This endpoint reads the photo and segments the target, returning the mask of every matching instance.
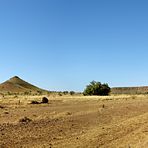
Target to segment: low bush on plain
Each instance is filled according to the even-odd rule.
[[[30,118],[26,117],[23,118],[18,121],[21,123],[28,123],[32,121]]]
[[[41,104],[42,103],[48,103],[49,102],[48,98],[44,97],[43,96]]]
[[[35,100],[31,101],[31,104],[41,104],[37,101],[33,101]]]

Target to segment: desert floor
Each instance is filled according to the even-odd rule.
[[[41,96],[22,96],[7,96],[4,98],[0,97],[0,148],[51,148],[118,148],[148,148],[148,96],[127,96],[123,95],[121,96],[97,97],[74,97],[67,96],[55,97],[49,96],[49,104],[40,104],[36,105],[30,104],[30,100],[41,100]],[[25,117],[29,118],[32,121],[20,121]]]

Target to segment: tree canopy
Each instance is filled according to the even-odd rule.
[[[86,87],[83,93],[85,96],[89,96],[90,94],[90,96],[94,95],[103,96],[109,95],[110,91],[110,88],[107,83],[101,84],[101,82],[92,81],[91,83],[90,81],[90,84],[86,86]]]

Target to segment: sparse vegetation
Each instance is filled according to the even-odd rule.
[[[14,98],[18,98],[17,94],[16,96],[15,94]]]
[[[7,111],[5,111],[4,114],[9,114],[9,112]]]
[[[27,142],[25,146],[32,146],[32,144],[36,146],[38,145],[38,139],[41,139],[39,144],[42,145],[45,143],[45,137],[47,137],[47,147],[51,147],[48,142],[61,142],[64,146],[65,142],[64,140],[66,136],[70,137],[70,141],[68,141],[68,146],[72,146],[75,142],[71,141],[72,138],[80,140],[82,139],[78,137],[84,136],[84,138],[89,138],[90,140],[95,137],[99,137],[102,141],[95,141],[97,146],[99,142],[99,144],[105,146],[106,140],[110,141],[110,138],[118,139],[117,136],[123,133],[125,138],[126,132],[134,130],[143,125],[147,126],[147,99],[147,95],[120,95],[101,96],[104,95],[108,95],[110,89],[108,85],[93,81],[86,87],[84,95],[87,91],[87,95],[102,95],[100,96],[85,96],[81,93],[76,92],[72,91],[52,91],[41,94],[41,92],[27,90],[19,92],[12,92],[12,85],[4,95],[3,91],[0,95],[0,113],[1,135],[0,145],[3,144],[4,139],[7,142],[5,147],[13,145],[13,141],[8,140],[14,138],[18,144],[17,146],[20,147],[25,143],[20,143],[20,139],[26,138]],[[135,132],[133,136],[140,135],[141,131],[139,133]],[[88,132],[93,130],[94,132],[91,136]],[[90,143],[87,145],[91,147],[96,146]],[[109,130],[111,136],[106,136],[108,133]],[[32,142],[32,136],[33,138],[35,134],[35,138]],[[60,140],[57,138],[60,133]],[[119,146],[121,146],[121,141],[119,141]],[[134,117],[132,120],[128,120],[132,117]],[[60,145],[55,145],[56,147],[60,147]],[[30,104],[37,104],[39,105],[29,105]],[[17,136],[20,138],[16,139],[16,137]],[[125,113],[129,115],[125,116]],[[84,127],[82,132],[82,126]],[[8,96],[8,91],[10,92]]]
[[[15,76],[11,78],[3,83],[0,84],[0,88],[1,92],[0,91],[1,95],[3,93],[6,95],[21,95],[19,94],[30,96],[28,95],[32,95],[36,93],[38,95],[43,95],[48,93],[49,92],[43,89],[41,89],[23,80],[17,76]]]
[[[61,96],[62,96],[62,92],[58,92],[58,95]]]
[[[76,93],[74,91],[70,91],[70,95],[74,95]]]
[[[4,109],[5,107],[1,105],[0,104],[0,109]]]
[[[41,104],[37,101],[33,101],[35,100],[31,101],[31,104]]]
[[[66,95],[70,92],[67,91],[63,91],[63,94]]]
[[[37,92],[38,95],[42,95],[43,92],[39,90]]]
[[[18,121],[21,123],[28,123],[32,121],[30,118],[26,117],[23,118]]]
[[[52,94],[50,100],[49,104],[41,104],[42,100],[42,96],[27,96],[19,95],[18,98],[14,98],[14,96],[6,96],[4,100],[1,96],[0,100],[2,108],[0,111],[1,136],[0,145],[3,144],[4,139],[7,142],[5,147],[10,146],[14,143],[8,139],[10,138],[18,143],[17,147],[21,147],[24,143],[20,142],[20,138],[26,138],[27,142],[24,146],[32,146],[32,142],[37,148],[38,139],[41,139],[39,144],[43,145],[45,141],[44,138],[47,137],[47,147],[49,146],[49,142],[58,142],[64,145],[65,141],[65,135],[75,139],[82,140],[78,137],[84,136],[84,138],[89,138],[90,140],[95,137],[99,137],[101,141],[96,140],[94,145],[89,144],[88,146],[92,147],[99,144],[107,147],[106,140],[110,140],[112,137],[119,140],[121,139],[124,142],[120,141],[115,145],[113,142],[109,143],[112,147],[121,146],[121,142],[124,144],[130,138],[125,139],[124,141],[119,135],[126,137],[125,135],[129,135],[129,131],[135,131],[134,135],[132,134],[132,141],[135,136],[141,136],[140,134],[146,130],[147,124],[147,113],[148,108],[147,101],[147,95],[127,95],[97,96],[84,96],[80,95],[68,96],[61,97],[57,95]],[[75,141],[74,142],[70,140],[67,147],[73,145]],[[38,105],[27,105],[32,99],[33,104],[40,104]],[[88,132],[93,130],[95,134],[91,135]],[[56,136],[60,134],[62,138],[59,140]],[[137,128],[142,126],[141,130],[137,132]],[[17,105],[19,100],[21,100],[21,104]],[[109,130],[110,136],[106,136]],[[32,140],[35,134],[36,138]],[[55,146],[60,147],[57,143]],[[17,135],[18,139],[15,139]],[[97,128],[98,131],[96,131],[96,126]],[[127,114],[125,117],[125,113]]]

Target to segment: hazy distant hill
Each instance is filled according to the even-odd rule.
[[[1,84],[0,85],[0,92],[11,92],[13,93],[18,92],[16,93],[21,92],[39,92],[39,91],[43,92],[44,91],[45,93],[45,90],[39,88],[23,80],[17,76],[15,76],[10,79]]]
[[[148,94],[148,86],[144,86],[140,87],[116,87],[111,89],[112,94]]]

